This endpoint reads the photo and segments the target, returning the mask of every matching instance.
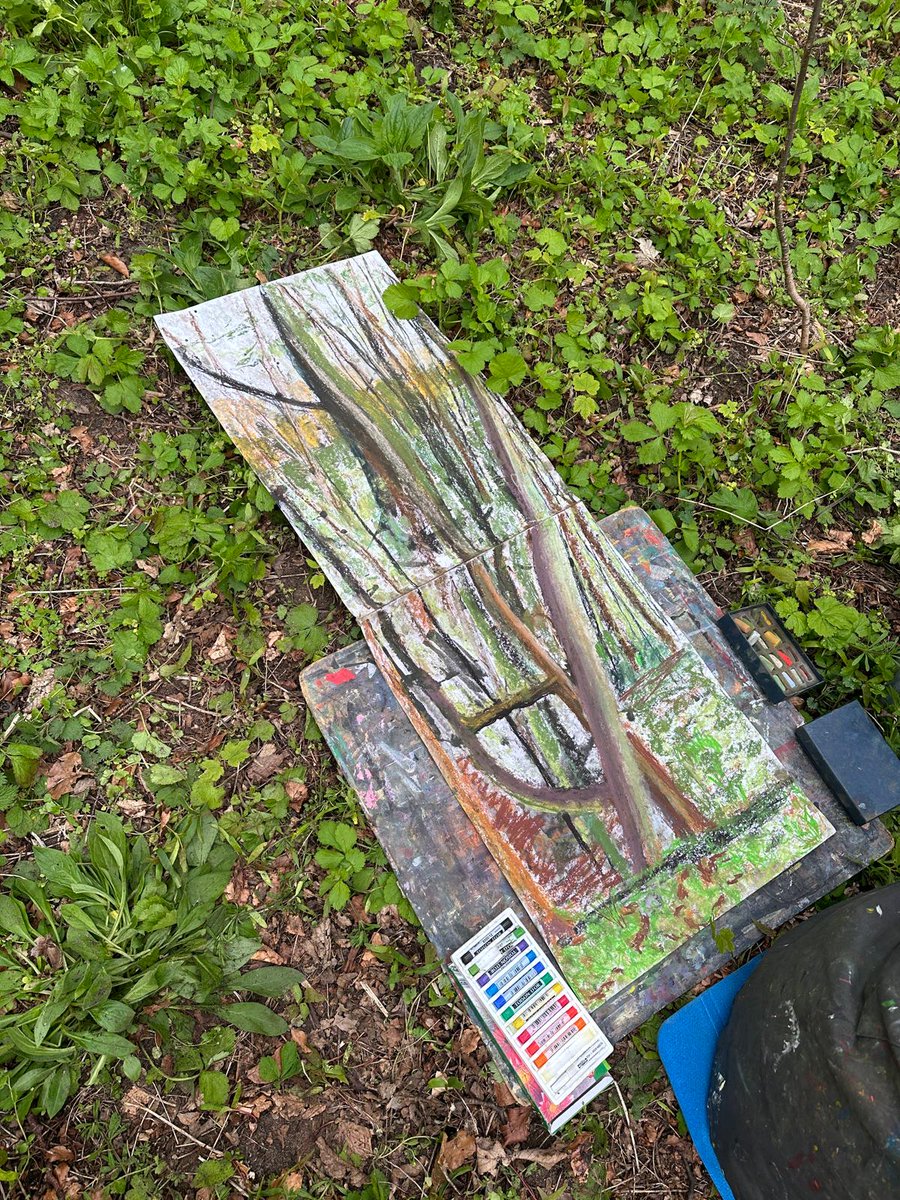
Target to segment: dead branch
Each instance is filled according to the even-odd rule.
[[[799,107],[806,80],[811,54],[818,36],[822,5],[822,0],[813,0],[806,40],[804,44],[796,79],[786,133],[778,168],[774,199],[774,217],[781,250],[782,265],[786,288],[793,303],[800,313],[802,322],[799,352],[804,356],[808,351],[812,320],[810,303],[799,293],[793,273],[784,220],[783,201],[787,166],[796,130]]]

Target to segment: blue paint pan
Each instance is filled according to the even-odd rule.
[[[762,960],[760,955],[706,990],[679,1010],[661,1025],[658,1035],[658,1050],[697,1152],[723,1200],[736,1200],[727,1182],[712,1145],[707,1114],[707,1102],[717,1042],[728,1020],[737,993]]]

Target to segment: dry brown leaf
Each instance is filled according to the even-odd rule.
[[[478,1139],[477,1144],[476,1170],[479,1175],[489,1177],[495,1176],[500,1167],[507,1164],[509,1160],[505,1150],[499,1141],[491,1141],[487,1139]]]
[[[480,1034],[476,1028],[472,1026],[467,1026],[460,1034],[458,1040],[458,1048],[460,1053],[467,1055],[473,1054],[481,1044],[482,1040]]]
[[[874,545],[884,534],[884,529],[879,521],[873,520],[868,529],[862,533],[861,538],[864,544],[868,546]]]
[[[251,961],[262,962],[278,965],[284,964],[285,960],[283,956],[275,950],[267,946],[263,946],[251,956]]]
[[[329,1180],[335,1182],[339,1182],[346,1178],[351,1169],[327,1144],[321,1136],[316,1143],[321,1163]]]
[[[312,1053],[312,1048],[309,1043],[307,1034],[304,1030],[296,1028],[291,1028],[290,1034],[292,1039],[299,1049],[302,1054],[309,1055]]]
[[[31,683],[31,675],[10,669],[4,672],[0,680],[0,700],[5,700],[15,695]]]
[[[532,1110],[529,1106],[518,1105],[507,1109],[507,1122],[501,1131],[503,1140],[503,1146],[508,1147],[519,1145],[527,1141],[529,1136]]]
[[[289,800],[291,808],[295,811],[299,811],[309,794],[307,785],[298,780],[287,780],[284,784],[285,791]]]
[[[228,643],[228,637],[227,630],[223,627],[220,631],[214,643],[206,652],[207,657],[212,663],[217,663],[229,660],[232,656],[231,650]]]
[[[60,949],[51,938],[44,936],[38,936],[29,951],[29,957],[35,960],[43,957],[53,970],[59,969],[62,962],[62,954]],[[52,1154],[56,1149],[64,1150],[64,1147],[53,1147],[49,1153]]]
[[[68,1147],[61,1145],[53,1145],[46,1153],[45,1158],[50,1162],[68,1163],[73,1161],[74,1157],[74,1152]]]
[[[518,1101],[506,1083],[502,1081],[495,1081],[493,1084],[494,1097],[496,1102],[500,1107],[507,1108],[517,1105]]]
[[[119,274],[127,279],[130,275],[130,270],[123,260],[116,255],[111,253],[101,253],[99,256],[100,260],[110,267]]]
[[[257,785],[266,782],[272,775],[276,773],[287,758],[287,753],[279,751],[273,743],[269,742],[264,744],[255,758],[246,768],[246,773],[249,781]]]
[[[302,1172],[298,1169],[292,1169],[277,1178],[275,1182],[277,1187],[287,1194],[293,1191],[298,1191],[303,1188],[304,1177]]]
[[[827,538],[810,540],[806,547],[809,552],[815,554],[829,554],[846,552],[851,546],[853,542],[853,533],[849,531],[835,531]]]
[[[476,1140],[473,1134],[467,1130],[462,1130],[451,1139],[444,1138],[438,1154],[436,1165],[442,1168],[445,1173],[451,1173],[473,1159],[476,1153]]]
[[[347,1151],[364,1159],[372,1156],[372,1133],[368,1128],[354,1122],[343,1120],[339,1120],[335,1129],[336,1139]]]
[[[555,1149],[551,1148],[539,1149],[526,1148],[516,1152],[512,1157],[516,1160],[539,1164],[546,1169],[558,1165],[567,1159],[567,1149]]]
[[[593,1159],[593,1135],[586,1131],[579,1134],[568,1146],[570,1166],[575,1178],[581,1181],[585,1180],[589,1172]]]
[[[74,426],[70,431],[70,436],[76,441],[83,452],[88,453],[94,448],[94,441],[87,429],[87,426]]]
[[[62,796],[70,793],[79,774],[82,762],[80,752],[72,751],[62,754],[50,767],[46,776],[47,789],[52,799],[57,800]]]
[[[638,248],[634,256],[635,264],[645,268],[653,266],[660,259],[660,252],[649,238],[639,236],[636,240]]]
[[[82,558],[82,548],[79,546],[74,546],[66,549],[64,557],[64,562],[61,571],[62,577],[67,577],[75,573],[79,565]],[[77,607],[77,598],[72,596],[67,597],[63,597],[63,602],[74,601]]]
[[[152,1108],[153,1098],[149,1092],[138,1086],[132,1086],[121,1099],[121,1106],[126,1116],[133,1119],[141,1115],[144,1108]]]

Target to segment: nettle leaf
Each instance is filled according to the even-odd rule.
[[[199,1082],[199,1090],[202,1098],[201,1103],[201,1109],[209,1111],[220,1111],[228,1106],[230,1088],[228,1078],[225,1072],[206,1070],[200,1073]]]
[[[748,488],[740,488],[734,489],[720,488],[710,495],[709,503],[714,506],[725,510],[740,519],[748,522],[756,520],[759,514],[759,505],[755,494]]]
[[[290,1029],[286,1020],[262,1004],[254,1002],[237,1002],[221,1006],[215,1010],[217,1015],[242,1031],[270,1036],[281,1036]]]
[[[351,894],[349,886],[342,879],[335,879],[333,880],[325,880],[320,890],[322,894],[327,894],[330,904],[336,909],[343,909],[349,901]]]
[[[389,311],[398,318],[405,319],[415,318],[419,312],[416,289],[406,284],[396,283],[389,286],[384,292],[382,297]]]
[[[228,765],[234,768],[238,767],[248,760],[250,756],[250,740],[242,740],[228,742],[220,749],[219,754],[220,758]]]
[[[245,973],[237,981],[236,987],[241,990],[268,997],[280,997],[295,986],[302,986],[306,978],[300,971],[288,966],[264,966]]]
[[[557,294],[554,288],[546,283],[533,283],[523,291],[522,298],[527,308],[534,312],[541,311],[552,306],[556,299]]]
[[[521,354],[516,350],[506,350],[494,356],[491,361],[489,374],[487,382],[492,389],[502,394],[509,390],[510,386],[517,386],[524,380],[527,370],[527,365]]]
[[[624,423],[620,428],[620,433],[625,440],[631,443],[638,443],[657,436],[657,430],[654,428],[638,420],[631,420]]]
[[[597,402],[592,396],[585,394],[577,394],[574,398],[572,404],[573,411],[584,419],[593,416],[598,410],[598,406]]]
[[[641,464],[648,465],[658,464],[666,458],[668,452],[665,441],[662,437],[657,437],[649,441],[645,442],[639,447],[638,454],[638,460]]]
[[[872,386],[881,391],[887,391],[896,388],[900,388],[900,362],[896,362],[882,367],[876,368],[872,377]]]
[[[150,754],[159,759],[169,758],[172,750],[159,739],[144,731],[137,731],[132,738],[132,748],[140,752]]]
[[[673,407],[660,400],[656,400],[649,405],[649,416],[654,426],[659,433],[665,433],[676,425],[678,419]]]

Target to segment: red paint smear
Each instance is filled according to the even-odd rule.
[[[342,668],[335,672],[327,673],[325,677],[331,684],[339,685],[350,681],[356,678],[355,673],[347,668]]]

